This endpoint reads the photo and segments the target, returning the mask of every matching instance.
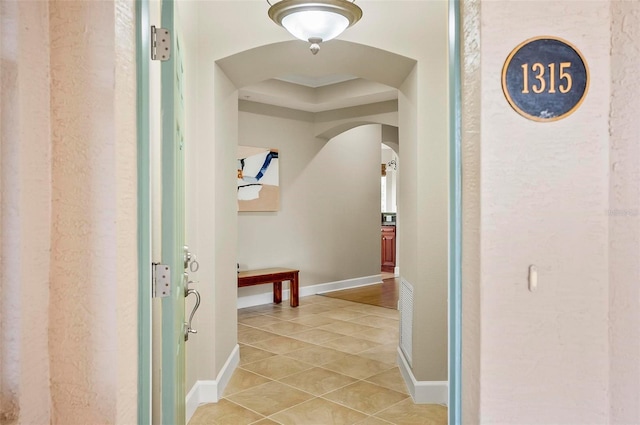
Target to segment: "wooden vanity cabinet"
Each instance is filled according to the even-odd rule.
[[[396,230],[395,226],[382,226],[381,231],[381,271],[393,273],[396,265]]]

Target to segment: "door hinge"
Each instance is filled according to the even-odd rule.
[[[169,297],[171,294],[171,275],[170,268],[168,265],[156,263],[152,263],[152,298],[158,298]]]
[[[155,26],[151,26],[151,59],[154,60],[166,61],[170,59],[171,49],[171,39],[170,35],[169,30],[162,28],[156,28]]]

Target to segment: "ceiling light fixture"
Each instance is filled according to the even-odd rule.
[[[320,48],[319,43],[331,40],[339,35],[347,28],[355,24],[362,16],[362,10],[355,4],[355,0],[282,0],[274,4],[267,0],[270,6],[268,13],[270,18],[279,25],[283,27],[298,39],[311,43],[310,50],[315,56]]]

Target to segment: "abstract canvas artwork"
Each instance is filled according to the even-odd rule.
[[[277,149],[242,146],[238,146],[237,161],[237,187],[238,211],[279,211],[279,155]]]

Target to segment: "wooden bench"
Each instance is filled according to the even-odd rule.
[[[299,304],[299,270],[284,268],[268,268],[266,269],[250,270],[238,272],[238,287],[243,287],[269,283],[273,283],[274,303],[282,303],[282,281],[290,281],[290,307],[297,307]]]

